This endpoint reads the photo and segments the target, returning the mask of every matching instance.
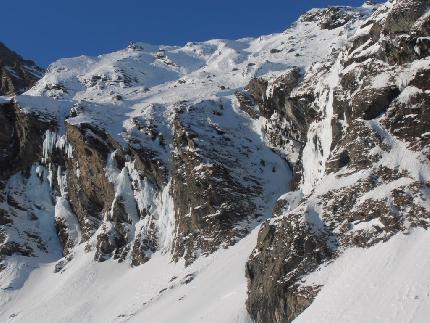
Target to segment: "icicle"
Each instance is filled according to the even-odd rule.
[[[159,245],[161,250],[164,252],[170,251],[172,247],[175,234],[175,219],[173,198],[170,194],[171,182],[166,185],[161,192],[157,192],[157,191],[146,177],[142,180],[138,172],[134,166],[134,162],[127,162],[126,165],[133,186],[134,196],[140,213],[145,211],[149,213],[149,216],[145,218],[143,226],[147,225],[154,220],[157,228]]]
[[[69,159],[73,158],[73,146],[69,143],[68,142],[66,150],[67,154],[67,156]]]
[[[174,204],[172,196],[170,195],[171,181],[164,187],[164,188],[160,195],[156,200],[158,217],[157,224],[159,232],[159,241],[161,248],[161,250],[165,252],[171,250],[173,243],[174,239],[175,225],[175,221]]]
[[[46,164],[53,151],[54,147],[62,151],[66,154],[67,158],[73,158],[73,149],[72,144],[68,143],[66,135],[60,136],[59,137],[56,133],[49,130],[46,130],[44,139],[43,144],[43,151],[42,164]]]
[[[45,136],[43,143],[43,152],[42,163],[47,163],[49,157],[52,152],[54,145],[56,141],[56,133],[46,129]]]
[[[52,188],[53,182],[53,175],[52,166],[51,162],[48,166],[48,174],[47,178],[50,184],[51,189]]]
[[[57,169],[57,182],[60,189],[60,193],[62,197],[68,196],[67,195],[67,181],[66,174],[63,175],[61,167],[59,166]]]
[[[39,178],[40,176],[40,179],[43,175],[43,167],[42,167],[39,165],[38,165],[35,170],[35,171]]]

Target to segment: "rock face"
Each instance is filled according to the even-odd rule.
[[[190,268],[201,257],[235,247],[259,229],[258,240],[243,269],[248,280],[247,309],[254,322],[291,322],[310,305],[323,286],[308,284],[305,278],[352,247],[367,248],[418,227],[427,228],[430,224],[428,192],[430,188],[430,126],[429,3],[425,1],[398,0],[379,5],[367,4],[360,8],[336,7],[309,11],[285,33],[235,41],[214,40],[203,43],[190,43],[183,47],[167,47],[133,43],[127,49],[97,57],[81,57],[61,60],[51,65],[47,74],[28,91],[12,100],[0,98],[0,238],[0,270],[12,277],[9,288],[24,280],[20,273],[44,263],[56,262],[54,272],[62,273],[84,263],[75,259],[82,257],[99,262],[124,262],[130,266],[151,265],[154,254]],[[9,51],[0,62],[3,94],[9,95],[23,91],[34,82],[38,69]],[[184,285],[190,283],[199,272],[187,274]],[[164,288],[150,302],[163,297]],[[174,276],[168,286],[175,289]]]
[[[36,65],[32,60],[25,60],[20,56],[6,47],[3,43],[0,42],[0,95],[6,95],[8,96],[22,93],[29,89],[33,85],[43,76],[44,70]]]
[[[41,179],[47,175],[37,164],[43,154],[42,139],[45,132],[56,124],[49,120],[40,120],[36,115],[29,113],[24,113],[16,103],[8,102],[0,106],[0,118],[2,125],[0,136],[0,166],[1,170],[0,175],[0,260],[0,271],[5,268],[4,260],[8,257],[15,255],[28,256],[35,256],[52,251],[49,247],[39,229],[43,221],[42,217],[52,210],[52,201],[48,189],[47,180],[44,184]]]
[[[331,7],[326,9],[318,9],[312,10],[303,15],[300,20],[304,22],[317,22],[319,26],[323,29],[334,29],[343,26],[358,15],[358,13],[351,13],[347,7]]]
[[[303,81],[300,69],[296,67],[289,70],[283,75],[277,78],[270,84],[270,88],[267,80],[261,79],[254,79],[247,85],[243,91],[237,91],[236,96],[241,109],[255,119],[262,118],[264,122],[262,130],[266,139],[275,150],[288,161],[294,172],[295,176],[290,186],[293,190],[298,187],[301,170],[301,163],[300,156],[304,146],[309,125],[312,119],[315,117],[316,111],[313,105],[314,95],[310,89],[309,82]]]
[[[41,139],[46,131],[52,124],[49,122],[45,122],[30,114],[23,113],[15,103],[11,102],[3,105],[0,111],[0,121],[2,125],[0,132],[0,180],[4,180],[21,170],[24,170],[31,166],[42,155],[42,143]]]
[[[429,129],[426,102],[428,96],[422,88],[428,89],[429,51],[419,37],[429,37],[426,31],[428,2],[422,1],[395,1],[378,9],[346,42],[345,48],[334,54],[335,58],[328,69],[322,72],[308,71],[303,82],[319,77],[322,82],[305,85],[314,96],[300,108],[303,113],[315,108],[315,113],[309,114],[305,134],[307,142],[299,147],[301,159],[300,186],[305,198],[298,201],[294,194],[287,195],[275,208],[275,218],[267,221],[260,230],[257,245],[246,266],[249,285],[247,308],[256,322],[290,322],[309,306],[320,287],[303,284],[303,278],[327,260],[335,258],[350,246],[367,247],[388,239],[399,232],[407,233],[414,227],[428,228],[430,216],[426,194],[428,188],[428,144],[426,140]],[[408,161],[396,160],[396,154],[408,155]],[[421,172],[409,167],[415,163],[422,165]],[[279,108],[287,112],[290,105],[284,104]],[[286,116],[286,120],[294,124],[297,119]]]
[[[174,145],[172,190],[175,207],[175,214],[177,233],[174,249],[176,257],[184,257],[190,261],[195,259],[200,253],[204,254],[211,253],[221,247],[227,247],[234,244],[248,233],[249,224],[255,223],[256,219],[262,215],[256,204],[255,199],[262,194],[263,179],[257,174],[247,174],[243,171],[249,167],[248,161],[239,155],[235,159],[230,158],[238,152],[244,156],[251,158],[254,148],[243,146],[238,133],[229,129],[222,128],[222,124],[217,119],[224,118],[225,111],[224,102],[204,101],[196,105],[189,106],[185,105],[178,110],[174,125]],[[208,128],[204,126],[208,117],[213,120]]]

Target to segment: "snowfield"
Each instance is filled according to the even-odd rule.
[[[201,257],[188,268],[181,262],[173,263],[168,254],[157,253],[145,265],[133,268],[128,265],[109,260],[103,263],[94,262],[92,254],[85,253],[82,248],[76,251],[75,260],[65,272],[53,273],[54,263],[48,263],[32,271],[24,286],[18,290],[1,292],[0,322],[32,322],[36,323],[59,322],[141,322],[156,323],[181,322],[185,323],[200,322],[236,322],[241,323],[250,322],[245,306],[246,294],[245,263],[255,245],[258,227],[252,233],[232,248],[221,250],[207,257]]]
[[[400,234],[394,237],[387,242],[379,244],[369,249],[352,248],[347,250],[336,260],[304,278],[307,285],[324,285],[314,301],[294,322],[387,322],[406,322],[423,323],[428,322],[430,303],[430,259],[428,255],[430,243],[430,235],[428,231],[420,229],[412,231],[407,235]]]
[[[251,322],[244,305],[246,297],[246,280],[244,276],[245,263],[256,242],[257,229],[233,247],[199,259],[189,267],[184,267],[183,263],[172,263],[167,255],[157,254],[145,265],[134,268],[110,260],[103,263],[95,263],[90,255],[79,249],[72,267],[60,273],[53,273],[53,262],[34,270],[22,288],[12,292],[3,291],[1,299],[4,303],[6,295],[9,300],[0,310],[0,322],[143,322],[154,323],[235,322],[240,323]],[[425,323],[429,314],[430,302],[430,279],[428,250],[430,236],[426,230],[416,230],[407,235],[401,234],[386,242],[368,249],[360,248],[346,250],[339,258],[304,278],[306,285],[323,285],[322,289],[310,307],[293,322],[404,322]]]

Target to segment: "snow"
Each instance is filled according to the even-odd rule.
[[[16,104],[20,106],[21,110],[26,113],[31,113],[39,115],[41,117],[45,117],[48,121],[55,119],[64,120],[65,115],[71,107],[71,102],[67,100],[55,100],[49,97],[41,96],[36,96],[20,95],[13,98]]]
[[[65,197],[61,196],[62,197],[57,197],[56,201],[55,210],[55,218],[58,222],[59,219],[65,226],[68,230],[67,235],[68,233],[68,239],[75,245],[80,242],[81,236],[80,227],[76,217],[73,212],[72,212],[68,201]]]
[[[283,200],[287,202],[286,207],[284,207],[284,212],[289,212],[293,210],[298,207],[304,196],[302,190],[297,190],[299,191],[291,191],[279,197],[279,200]]]
[[[428,255],[428,247],[430,243],[430,234],[426,230],[418,229],[407,235],[399,234],[386,242],[367,249],[353,248],[347,250],[334,261],[305,277],[305,285],[324,285],[314,301],[294,322],[319,323],[330,322],[408,322],[421,323],[428,322],[428,309],[430,305],[430,259]]]
[[[387,130],[383,128],[378,120],[370,120],[369,124],[373,129],[376,132],[383,138],[385,144],[389,145],[391,149],[389,152],[384,152],[382,157],[376,166],[385,166],[394,169],[404,170],[412,179],[426,182],[430,180],[430,163],[423,153],[414,151],[408,148],[406,143],[392,136]]]
[[[162,251],[170,251],[172,246],[173,246],[175,234],[175,217],[174,204],[173,199],[170,193],[171,185],[171,180],[164,188],[159,196],[155,201],[157,212],[158,219],[157,220],[157,224],[160,233],[159,242]]]
[[[31,272],[36,268],[45,264],[54,262],[61,257],[61,249],[55,228],[54,217],[55,212],[52,201],[49,183],[47,177],[48,171],[43,165],[35,165],[31,167],[29,176],[19,173],[11,177],[7,182],[4,189],[6,194],[14,197],[16,203],[26,210],[12,209],[3,201],[0,206],[2,209],[14,214],[13,220],[15,226],[2,226],[2,232],[6,233],[7,241],[9,241],[28,246],[34,251],[34,257],[15,256],[8,258],[8,265],[5,270],[1,272],[0,279],[0,307],[11,299],[11,295],[7,292],[13,293],[23,286]],[[26,238],[27,232],[35,236],[39,236],[44,245],[44,251],[40,249],[37,240],[33,240]],[[6,319],[0,319],[0,321],[6,321]]]
[[[42,162],[45,163],[49,160],[48,159],[52,153],[54,147],[56,142],[57,136],[56,138],[56,133],[49,130],[48,129],[45,133],[45,135],[42,147],[42,152],[43,156],[42,158]]]
[[[377,75],[376,75],[374,79],[373,80],[372,88],[382,88],[386,87],[389,83],[390,79],[392,76],[388,73],[381,73]]]
[[[21,78],[16,72],[13,67],[9,66],[4,66],[4,70],[5,68],[12,76],[13,77],[16,79],[21,79]]]
[[[406,104],[410,102],[410,98],[419,94],[423,92],[423,91],[413,86],[406,86],[401,93],[396,99],[398,102]]]
[[[303,182],[301,188],[305,195],[310,194],[316,184],[325,175],[325,165],[330,155],[332,139],[332,132],[333,104],[333,92],[339,81],[339,75],[341,67],[341,58],[340,55],[332,68],[329,75],[319,86],[319,90],[321,93],[320,101],[318,105],[323,114],[324,119],[315,121],[310,125],[307,137],[307,142],[303,150]]]
[[[246,292],[245,263],[255,244],[258,227],[251,234],[242,240],[234,247],[221,250],[207,257],[202,257],[187,268],[182,262],[173,263],[168,255],[157,253],[145,265],[133,268],[125,264],[119,264],[111,260],[101,263],[94,262],[91,255],[83,251],[84,245],[77,249],[73,260],[67,264],[64,270],[58,273],[53,272],[54,263],[47,264],[32,271],[29,278],[21,289],[13,291],[2,291],[3,298],[0,299],[0,321],[8,322],[14,314],[13,322],[138,322],[154,322],[161,323],[174,321],[180,323],[206,322],[210,323],[227,322],[250,322],[245,307]],[[190,277],[195,277],[191,282],[185,283]]]
[[[303,155],[304,182],[298,191],[289,192],[290,170],[286,162],[270,149],[261,130],[266,120],[252,120],[239,109],[234,93],[255,77],[274,79],[294,67],[304,71],[325,69],[329,53],[342,49],[350,35],[357,37],[369,31],[372,25],[359,29],[361,21],[331,30],[321,30],[315,22],[298,22],[283,33],[236,40],[218,39],[180,46],[162,46],[138,43],[123,50],[95,57],[84,56],[59,60],[50,66],[46,75],[24,95],[14,98],[22,110],[58,122],[57,128],[46,131],[43,147],[42,165],[34,165],[28,183],[21,174],[10,179],[8,189],[27,188],[25,199],[40,216],[38,225],[44,240],[49,241],[50,254],[34,258],[12,257],[6,272],[1,272],[0,281],[4,287],[0,292],[0,321],[27,322],[218,322],[235,323],[250,322],[245,306],[246,294],[245,264],[256,243],[258,226],[246,237],[233,246],[199,258],[187,268],[182,261],[172,262],[171,255],[175,234],[175,213],[171,191],[171,177],[161,189],[141,176],[128,156],[122,169],[118,168],[114,152],[109,155],[105,173],[115,190],[115,204],[120,198],[132,223],[126,237],[131,241],[138,232],[144,235],[155,222],[159,248],[144,265],[131,268],[128,257],[122,264],[110,259],[102,263],[94,262],[94,251],[85,252],[76,218],[67,200],[66,173],[48,162],[55,147],[73,159],[73,147],[66,141],[65,124],[90,123],[104,129],[121,145],[147,149],[161,159],[170,175],[172,164],[173,130],[175,118],[179,118],[187,130],[197,133],[198,146],[192,148],[203,162],[194,169],[198,173],[214,166],[217,161],[226,165],[233,178],[246,187],[253,179],[261,184],[261,194],[255,197],[257,212],[267,219],[271,214],[274,203],[280,198],[286,201],[286,213],[302,206],[305,220],[317,228],[323,225],[319,212],[318,197],[332,190],[348,187],[370,174],[370,170],[325,175],[325,163],[329,160],[332,141],[333,96],[339,79],[343,57],[339,56],[332,69],[317,80],[318,107],[321,117],[311,125]],[[428,294],[430,277],[424,270],[429,264],[425,256],[425,245],[430,242],[424,231],[418,230],[407,236],[398,235],[388,242],[369,249],[347,249],[339,258],[306,278],[306,284],[325,285],[314,303],[296,320],[304,322],[352,322],[391,319],[395,313],[406,321],[419,321],[429,298]],[[420,153],[410,151],[405,144],[390,136],[377,120],[367,122],[392,148],[391,153],[383,153],[378,165],[407,170],[410,176],[376,188],[361,198],[383,199],[388,191],[411,183],[412,179],[430,181],[429,164]],[[73,257],[60,272],[54,273],[55,264],[64,260],[55,231],[54,219],[63,221],[74,244]],[[408,85],[411,77],[429,63],[424,60],[412,63],[401,75],[402,98],[408,98],[417,91]],[[380,74],[373,79],[373,87],[384,87],[390,80],[391,74]],[[364,230],[380,223],[376,220],[354,224],[353,230]],[[56,175],[61,195],[53,200],[50,186]],[[379,48],[365,44],[353,54],[366,55]],[[230,143],[216,141],[216,131],[227,134]],[[423,276],[423,287],[418,285],[409,273]],[[375,7],[368,6],[357,10],[366,17]],[[317,196],[305,205],[299,203],[313,192]],[[109,226],[112,210],[105,213],[104,225]],[[19,239],[19,233],[11,233],[10,237]],[[177,113],[183,107],[187,113]],[[8,101],[0,96],[0,103]]]
[[[134,198],[134,194],[127,167],[123,167],[121,170],[117,168],[115,157],[116,151],[112,152],[114,153],[109,154],[107,162],[106,171],[106,176],[110,182],[114,184],[115,194],[115,198],[112,204],[112,208],[118,199],[122,199],[121,200],[130,219],[129,219],[132,223],[136,223],[138,221],[139,217],[137,210],[136,202]]]
[[[34,65],[23,65],[23,68],[28,72],[34,76],[35,78],[39,79],[43,77],[44,71],[44,70],[39,67],[38,67]]]
[[[46,75],[31,89],[16,99],[24,111],[36,113],[63,121],[73,107],[79,107],[79,116],[67,118],[69,123],[74,124],[85,122],[92,122],[107,130],[115,139],[122,143],[129,135],[130,119],[142,113],[143,107],[151,106],[156,107],[164,106],[168,115],[176,102],[186,100],[192,103],[213,97],[233,99],[235,90],[242,88],[254,77],[274,78],[294,66],[306,71],[312,64],[326,60],[332,50],[342,46],[339,37],[344,31],[342,27],[332,30],[321,30],[316,23],[297,23],[282,33],[252,38],[233,40],[217,39],[199,43],[189,43],[183,47],[173,46],[161,46],[142,43],[136,43],[136,51],[132,47],[112,53],[95,57],[83,56],[58,60],[49,67]],[[275,48],[281,51],[276,53],[270,51]],[[160,49],[164,54],[160,59]],[[221,90],[221,85],[227,89]],[[59,135],[64,133],[59,129]]]
[[[324,177],[319,184],[315,187],[314,192],[315,195],[323,195],[327,193],[331,190],[338,190],[347,187],[351,186],[356,183],[359,179],[363,178],[371,173],[367,170],[363,170],[361,171],[355,172],[351,174],[343,174],[340,172],[336,174],[332,173],[329,174]],[[340,175],[345,175],[341,177]]]
[[[0,96],[0,104],[3,104],[11,102],[11,98],[4,96]]]
[[[397,81],[397,86],[402,90],[406,87],[407,87],[412,78],[421,71],[429,68],[430,63],[428,59],[422,59],[418,60],[414,60],[412,63],[410,63],[407,69],[402,70],[396,78],[398,82]]]
[[[389,182],[390,183],[380,185],[361,196],[354,206],[354,208],[358,207],[367,200],[371,199],[376,200],[382,200],[386,198],[387,194],[387,192],[390,192],[397,188],[411,184],[414,181],[410,178],[402,177],[403,178]]]

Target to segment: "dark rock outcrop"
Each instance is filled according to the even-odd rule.
[[[15,94],[19,94],[26,91],[28,89],[33,85],[43,76],[44,70],[36,65],[32,60],[25,60],[20,56],[6,47],[3,43],[0,42],[0,95],[6,95],[10,96]]]
[[[349,12],[346,7],[331,7],[324,9],[315,9],[308,12],[301,17],[301,21],[306,22],[315,22],[323,29],[330,29],[328,30],[334,29],[340,27],[344,25],[353,18],[353,13]]]
[[[68,189],[69,200],[73,210],[77,216],[81,227],[83,240],[86,241],[91,237],[100,225],[105,213],[110,210],[115,194],[113,184],[106,178],[105,169],[109,153],[114,150],[112,142],[103,131],[87,124],[83,124],[79,126],[67,125],[67,138],[73,148],[75,159],[67,161]]]
[[[302,73],[299,68],[293,68],[270,83],[266,80],[260,78],[251,80],[244,90],[235,93],[240,109],[247,113],[251,117],[255,119],[263,117],[265,121],[262,129],[267,140],[273,149],[283,156],[294,170],[295,177],[291,184],[293,191],[299,184],[301,169],[300,155],[305,143],[308,127],[312,120],[316,117],[315,110],[312,105],[314,100],[313,89],[306,80],[302,82]]]
[[[302,221],[302,213],[293,213],[276,224],[264,223],[259,233],[257,245],[247,264],[246,271],[247,277],[253,283],[249,286],[247,303],[247,307],[252,317],[258,322],[290,322],[309,305],[316,293],[314,290],[300,288],[298,282],[300,277],[314,270],[326,259],[330,258],[334,251],[335,241],[327,228],[317,228],[311,222]]]
[[[254,200],[261,192],[261,185],[258,178],[251,174],[244,176],[239,176],[243,167],[240,159],[232,160],[233,151],[242,151],[245,156],[246,150],[228,137],[233,136],[217,126],[212,127],[199,128],[199,122],[204,119],[209,108],[222,113],[222,102],[204,101],[198,105],[179,108],[174,127],[174,145],[172,194],[175,206],[176,233],[174,251],[175,257],[185,257],[187,263],[192,262],[200,253],[205,254],[211,253],[222,247],[227,247],[232,245],[249,232],[246,223],[253,223],[259,215]]]
[[[10,102],[11,103],[0,104],[0,122],[2,126],[0,129],[0,180],[6,179],[17,172],[26,169],[41,158],[42,154],[42,148],[43,136],[46,130],[55,126],[55,122],[50,122],[42,121],[32,114],[24,113],[17,104]]]

